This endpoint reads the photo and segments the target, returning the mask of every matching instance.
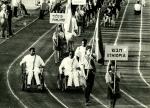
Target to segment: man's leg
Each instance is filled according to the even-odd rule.
[[[31,71],[32,72],[28,72],[27,81],[27,85],[31,85],[31,81],[33,76],[33,72]]]
[[[20,6],[21,4],[21,8],[25,13],[25,15],[29,15],[29,14],[26,9],[24,5],[24,4],[21,3]]]
[[[17,17],[17,13],[18,7],[15,6],[14,9],[14,16]]]
[[[39,72],[34,72],[35,80],[36,80],[36,84],[38,85],[42,84],[40,82],[39,76]]]
[[[71,73],[68,78],[67,86],[70,87],[72,86],[73,76]]]
[[[86,82],[85,95],[86,106],[87,105],[88,105],[90,94],[90,84],[87,80]]]
[[[75,86],[75,87],[79,87],[79,75],[77,70],[73,72],[73,82]]]

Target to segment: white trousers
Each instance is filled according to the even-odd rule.
[[[27,71],[28,76],[27,77],[27,84],[30,85],[31,85],[31,81],[33,77],[33,75],[34,75],[36,82],[37,86],[38,85],[42,84],[40,82],[39,76],[40,70],[34,71],[30,70],[32,71]]]
[[[72,86],[74,83],[75,87],[79,87],[79,75],[78,71],[73,71],[73,72],[69,74],[67,85],[68,86]]]

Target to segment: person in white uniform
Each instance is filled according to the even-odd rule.
[[[75,56],[76,54],[79,58],[79,62],[82,62],[82,60],[85,55],[87,43],[87,40],[85,39],[83,39],[81,45],[82,46],[77,47],[75,52]]]
[[[31,79],[32,81],[33,75],[34,75],[36,82],[36,83],[39,89],[41,87],[41,83],[39,77],[40,71],[41,73],[40,68],[44,68],[45,64],[41,57],[35,53],[35,48],[33,48],[33,47],[29,49],[30,53],[31,54],[26,55],[22,60],[20,63],[20,67],[21,66],[25,63],[26,67],[27,81],[27,88],[30,88],[31,84]]]
[[[136,15],[140,15],[141,13],[141,6],[140,1],[136,1],[138,2],[134,5],[134,14]]]
[[[144,7],[146,2],[145,1],[145,0],[142,0],[141,2]]]
[[[77,71],[79,68],[77,64],[76,58],[74,58],[74,53],[75,52],[71,51],[69,52],[69,56],[63,59],[59,67],[59,74],[64,74],[64,76],[68,79],[67,82],[67,86],[70,87],[74,84],[75,87],[79,87],[79,85],[78,72]]]

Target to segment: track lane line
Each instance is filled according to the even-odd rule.
[[[26,26],[23,27],[14,33],[14,35],[15,35],[33,23],[38,20],[38,17],[33,20],[33,21],[28,24]],[[3,44],[5,41],[7,41],[8,39],[5,39],[2,41],[0,42],[0,44]],[[10,38],[9,38],[10,39]]]
[[[142,37],[143,23],[143,7],[142,5],[141,12],[141,19],[140,32],[139,39],[140,37],[139,47],[139,51],[138,64],[138,72],[140,76],[140,77],[146,85],[150,88],[150,85],[145,79],[142,72],[141,71],[140,65],[141,66],[140,64],[141,62],[140,63],[141,59],[142,45]]]
[[[65,108],[70,108],[68,106],[63,103],[60,99],[53,94],[47,86],[45,82],[44,84],[46,89],[51,96],[56,100]],[[46,64],[50,61],[54,54],[54,51],[46,61],[45,64]]]

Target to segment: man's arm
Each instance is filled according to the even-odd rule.
[[[26,62],[26,58],[28,57],[25,56],[20,63],[20,65],[21,67],[23,63],[24,64]]]
[[[39,56],[40,63],[40,67],[44,68],[45,66],[45,64],[42,58]]]

